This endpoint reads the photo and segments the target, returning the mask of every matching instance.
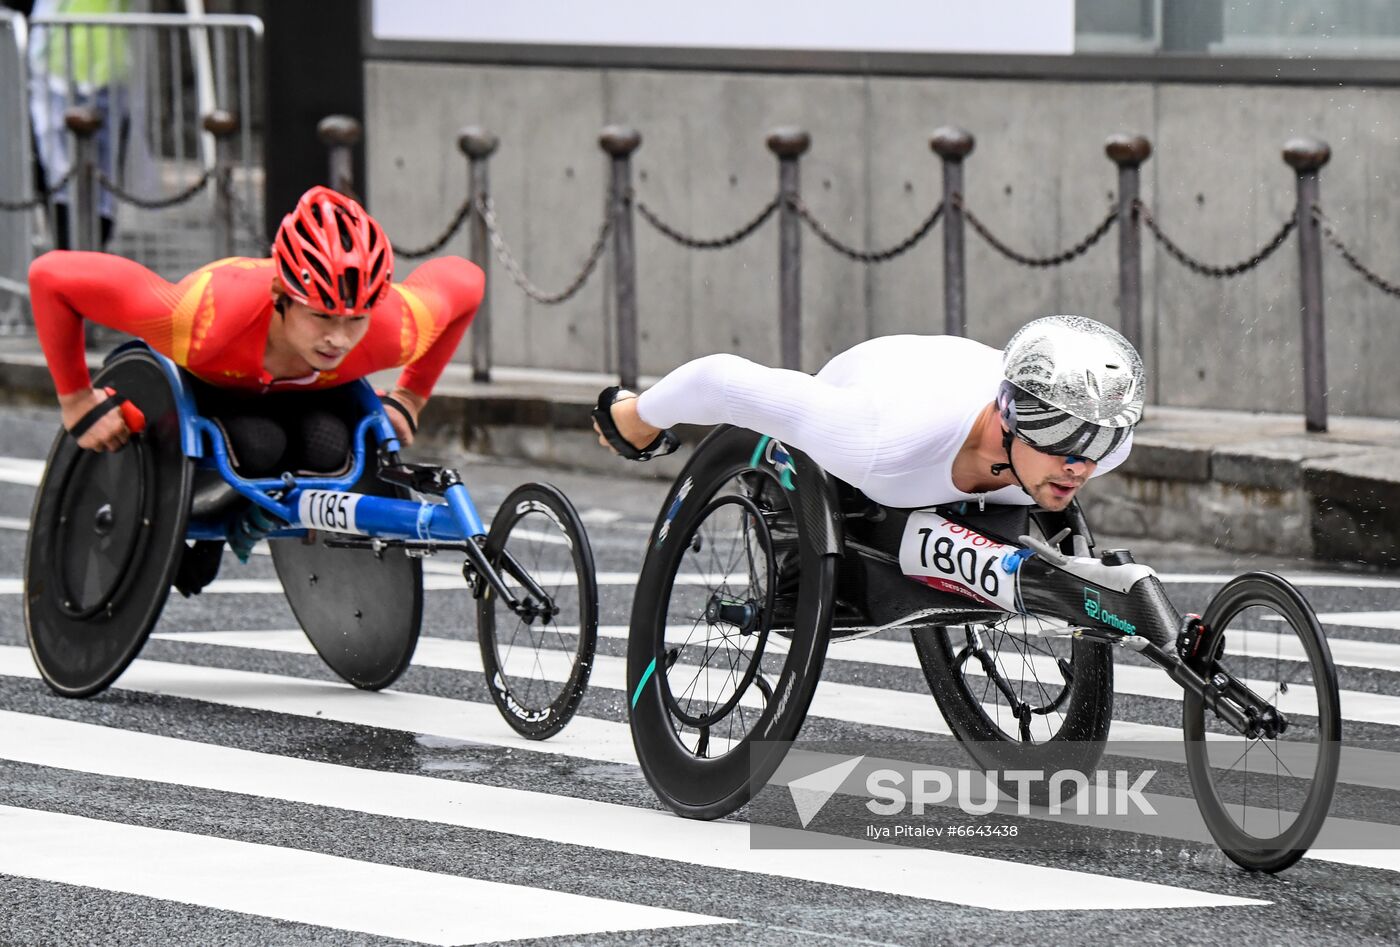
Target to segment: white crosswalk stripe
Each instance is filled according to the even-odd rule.
[[[723,923],[726,919],[362,861],[295,849],[130,825],[44,811],[0,806],[0,874],[125,893],[336,929],[437,945],[475,944],[530,937],[567,937],[611,931],[632,931]]]
[[[752,872],[1000,910],[1086,909],[1107,899],[1124,908],[1203,907],[1262,903],[1146,883],[1008,863],[953,853],[893,847],[822,852],[750,849],[747,825],[736,822],[697,823],[630,807],[424,777],[362,770],[23,715],[0,713],[0,756],[46,765],[151,781],[172,783],[462,826],[728,870]],[[1080,897],[1064,890],[1077,881]]]
[[[820,681],[810,715],[887,728],[950,735],[950,731],[929,695],[839,682],[827,679]],[[313,655],[315,651],[300,631],[282,631],[164,632],[155,634],[158,639],[210,645]],[[419,641],[413,662],[420,666],[480,672],[481,664],[475,643],[424,636]],[[1181,702],[1181,691],[1162,672],[1146,667],[1118,665],[1115,669],[1115,692]],[[1400,726],[1400,697],[1344,690],[1341,698],[1346,720]],[[625,659],[599,654],[594,660],[590,686],[626,691]],[[1114,723],[1113,739],[1172,742],[1180,739],[1180,729],[1121,721]],[[564,654],[543,651],[538,671],[554,681],[566,681],[572,665]],[[1302,709],[1312,697],[1311,688],[1295,685],[1285,700]]]
[[[506,728],[490,705],[391,690],[370,695],[331,683],[243,671],[138,660],[117,684],[120,688],[245,708],[345,722],[363,726],[430,734],[447,739],[606,762],[635,764],[627,725],[578,716],[564,733],[546,743],[524,740]],[[1348,768],[1365,769],[1358,784],[1398,789],[1394,754],[1370,754],[1382,758],[1372,763],[1364,751],[1343,750],[1356,756],[1346,758]],[[1315,851],[1310,857],[1400,871],[1400,851],[1383,850],[1341,853]],[[0,676],[38,676],[17,649],[0,648]],[[464,643],[437,640],[457,652],[444,662],[454,667],[468,666],[461,658]],[[1151,740],[1181,739],[1167,728],[1152,728]],[[1158,745],[1145,752],[1135,748],[1132,755],[1154,758],[1162,751]],[[1180,763],[1185,757],[1171,752],[1162,758]],[[1350,832],[1345,838],[1365,837],[1364,833]]]

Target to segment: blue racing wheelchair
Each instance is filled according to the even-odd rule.
[[[419,633],[423,606],[422,559],[443,554],[462,556],[464,582],[477,602],[478,636],[487,687],[506,721],[523,736],[544,740],[566,726],[585,693],[595,649],[598,617],[595,567],[586,532],[571,502],[553,486],[530,482],[510,492],[487,529],[456,470],[404,462],[377,393],[362,379],[344,387],[355,420],[342,468],[330,471],[288,471],[269,477],[243,476],[234,460],[224,426],[202,413],[195,379],[138,340],[116,348],[95,380],[144,414],[144,428],[116,453],[84,452],[66,431],[54,441],[34,508],[26,557],[25,619],[29,644],[40,673],[56,694],[87,697],[110,686],[137,655],[159,617],[183,562],[201,545],[216,552],[253,517],[261,526],[290,606],[318,654],[337,675],[357,687],[373,690],[390,685],[409,666]]]

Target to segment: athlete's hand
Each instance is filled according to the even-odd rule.
[[[401,446],[405,448],[412,445],[415,436],[414,429],[417,425],[420,413],[428,399],[402,387],[397,387],[387,394],[407,409],[412,419],[412,426],[401,412],[389,405],[385,405],[385,413],[394,429]],[[380,391],[381,398],[387,393]]]
[[[641,419],[637,410],[637,395],[629,395],[616,400],[610,408],[612,419],[622,437],[639,450],[644,449],[660,435],[662,429],[653,426]],[[602,433],[595,420],[593,427],[598,436],[599,444],[617,454]]]
[[[80,448],[99,452],[119,450],[129,440],[131,433],[120,410],[109,411],[76,441]],[[93,388],[86,388],[59,397],[62,421],[64,429],[70,429],[84,417],[87,413],[109,397],[105,390]]]

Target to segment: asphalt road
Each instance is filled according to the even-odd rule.
[[[891,853],[844,849],[753,850],[744,811],[714,824],[682,820],[662,809],[637,766],[627,731],[626,694],[617,674],[642,550],[666,487],[659,483],[454,458],[486,516],[520,482],[545,479],[564,489],[586,521],[601,574],[599,665],[576,720],[551,742],[530,744],[514,736],[489,702],[475,642],[475,605],[447,568],[432,564],[416,661],[387,693],[368,693],[341,683],[306,645],[265,554],[243,566],[226,554],[218,583],[190,600],[173,595],[139,659],[108,692],[82,701],[58,698],[41,682],[27,649],[21,593],[28,519],[55,415],[11,409],[0,416],[0,762],[0,944],[344,944],[522,942],[612,944],[1232,943],[1395,943],[1400,936],[1396,889],[1400,850],[1385,845],[1400,826],[1400,756],[1377,756],[1369,774],[1341,786],[1334,809],[1381,841],[1354,851],[1318,852],[1277,877],[1243,872],[1209,843],[1104,829],[1084,845],[967,851],[912,842]],[[1293,576],[1322,618],[1338,655],[1347,741],[1383,751],[1400,729],[1400,578],[1299,562],[1261,561],[1195,547],[1109,540],[1170,577],[1167,589],[1180,608],[1200,611],[1224,576],[1265,567]],[[901,740],[948,741],[906,633],[888,632],[862,642],[835,643],[799,745],[889,746]],[[1116,723],[1179,730],[1180,702],[1124,681],[1120,673]],[[1184,777],[1164,763],[1161,794],[1190,799]]]

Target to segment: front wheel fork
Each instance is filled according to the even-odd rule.
[[[1218,661],[1211,661],[1207,670],[1208,676],[1203,676],[1185,663],[1179,655],[1168,652],[1149,642],[1140,652],[1164,669],[1172,679],[1240,734],[1251,740],[1261,738],[1274,739],[1289,729],[1289,721],[1269,702],[1255,693],[1221,666]]]

